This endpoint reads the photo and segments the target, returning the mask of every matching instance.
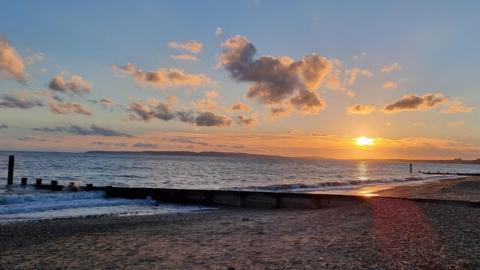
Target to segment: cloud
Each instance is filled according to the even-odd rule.
[[[200,141],[194,138],[186,137],[182,137],[178,138],[164,138],[165,141],[174,142],[178,142],[184,144],[190,144],[202,146],[209,146],[210,144],[206,142]]]
[[[48,105],[52,113],[61,114],[82,114],[87,116],[91,116],[92,114],[90,110],[86,107],[83,105],[77,103],[69,102],[64,102],[53,99],[49,99]]]
[[[215,36],[218,36],[216,37],[223,35],[224,31],[224,29],[220,27],[217,27],[215,31]]]
[[[229,72],[231,77],[237,80],[251,83],[247,91],[247,97],[257,99],[260,103],[269,104],[278,104],[290,98],[290,101],[295,101],[295,108],[313,108],[312,104],[313,97],[317,97],[313,92],[320,86],[326,76],[331,72],[332,66],[331,61],[317,54],[312,54],[304,56],[302,60],[296,61],[288,57],[284,57],[262,56],[258,59],[254,59],[256,49],[253,44],[249,42],[247,38],[240,36],[236,36],[225,41],[222,45],[222,52],[219,58],[220,64]],[[301,101],[309,102],[309,104],[300,104]],[[306,91],[313,93],[307,96]]]
[[[63,72],[53,77],[49,83],[49,89],[60,92],[65,93],[70,92],[74,94],[80,95],[85,94],[91,92],[92,88],[91,84],[82,77],[78,75],[72,75],[69,81],[63,78]]]
[[[6,124],[2,124],[4,123],[0,124],[0,129],[6,129],[10,127]]]
[[[218,92],[214,91],[206,91],[205,94],[204,98],[197,100],[193,102],[194,107],[199,111],[203,112],[216,110],[218,106],[217,104],[217,100],[220,96]]]
[[[216,127],[223,127],[228,126],[230,125],[232,121],[227,117],[222,115],[217,115],[211,112],[202,112],[197,115],[195,119],[195,124],[198,126],[202,126],[211,127],[215,126]]]
[[[25,64],[30,65],[31,65],[38,62],[43,61],[45,57],[45,54],[43,53],[36,53],[31,55],[25,58]]]
[[[401,70],[402,68],[400,64],[396,62],[393,63],[389,64],[388,64],[383,67],[380,71],[383,73],[390,73],[392,72]]]
[[[375,111],[376,110],[374,106],[361,104],[355,104],[347,108],[347,113],[350,114],[367,115]]]
[[[454,101],[449,102],[448,107],[440,112],[446,114],[463,113],[467,113],[471,112],[476,108],[467,106],[462,102],[458,100],[454,100]]]
[[[301,90],[298,94],[298,95],[290,99],[291,104],[298,110],[303,113],[308,114],[315,114],[322,110],[326,107],[326,102],[319,98],[317,94],[314,92],[307,91],[305,90]]]
[[[398,87],[398,83],[397,83],[393,81],[387,81],[389,82],[385,82],[383,85],[383,88],[386,89],[394,89]]]
[[[0,108],[18,108],[27,109],[35,107],[40,107],[45,106],[41,98],[36,94],[27,91],[23,91],[18,93],[13,94],[9,93],[3,94],[0,98]]]
[[[72,125],[66,126],[47,127],[39,128],[33,128],[32,130],[45,132],[58,133],[68,133],[76,135],[87,136],[95,136],[116,137],[125,137],[132,138],[135,137],[129,134],[117,131],[111,129],[103,128],[93,124],[89,127],[84,127],[76,125],[70,124]]]
[[[49,141],[43,138],[30,137],[26,136],[27,137],[21,137],[16,140],[23,141],[33,141],[44,142]]]
[[[197,126],[218,127],[223,127],[231,125],[231,120],[227,117],[222,115],[218,115],[212,112],[206,111],[198,112],[179,110],[174,110],[171,103],[161,101],[155,98],[151,98],[146,101],[136,101],[131,103],[127,109],[129,113],[129,118],[132,120],[139,120],[147,122],[153,119],[159,119],[164,121],[168,121],[176,119],[182,122],[193,124]]]
[[[89,143],[91,144],[89,145],[105,146],[109,147],[113,146],[122,147],[128,147],[128,143],[114,143],[98,141],[93,141]]]
[[[361,52],[361,53],[357,55],[353,55],[353,57],[352,58],[357,61],[359,61],[364,60],[367,55],[367,53],[365,52]]]
[[[141,143],[139,142],[134,144],[131,146],[138,148],[158,148],[158,145],[157,144],[149,143]]]
[[[151,98],[144,102],[138,101],[132,102],[127,109],[130,113],[129,115],[130,119],[134,120],[138,120],[149,121],[156,118],[166,121],[172,120],[176,117],[176,113],[172,109],[171,105],[169,103],[163,102],[155,98]]]
[[[272,107],[270,109],[270,115],[274,117],[278,117],[285,116],[289,115],[292,111],[292,106],[290,105],[286,105],[282,106],[278,106]]]
[[[255,125],[256,121],[256,119],[255,118],[251,118],[242,116],[237,116],[235,119],[235,121],[238,125],[247,127],[251,127],[251,126]]]
[[[242,111],[249,112],[251,110],[249,106],[246,104],[240,102],[236,102],[238,103],[233,104],[231,108],[232,111]]]
[[[347,70],[346,73],[347,77],[347,81],[348,85],[353,85],[358,77],[358,76],[371,77],[373,76],[373,73],[367,69],[353,68],[354,69]]]
[[[179,54],[175,55],[172,55],[171,58],[177,60],[183,60],[194,61],[198,61],[198,59],[195,55],[191,54]]]
[[[10,45],[8,41],[4,38],[0,36],[0,78],[4,77],[9,78],[13,78],[19,81],[24,81],[25,79],[24,69],[25,67],[23,60],[16,52],[15,48]]]
[[[422,96],[419,96],[415,94],[405,95],[401,98],[390,104],[385,105],[384,110],[385,113],[395,113],[405,111],[422,111],[431,109],[436,107],[439,105],[444,104],[448,102],[447,98],[442,94],[434,94],[428,93]]]
[[[175,41],[171,42],[168,43],[168,47],[180,50],[189,51],[196,54],[202,51],[203,47],[203,45],[202,43],[197,41],[191,40],[192,41],[179,42]]]
[[[141,86],[146,86],[146,85],[163,89],[169,87],[179,87],[184,86],[194,88],[204,85],[212,84],[214,82],[209,77],[203,74],[190,74],[181,69],[169,68],[171,69],[161,68],[155,71],[143,71],[132,64],[128,63],[127,65],[121,66],[113,65],[112,68],[114,72],[119,72],[131,76]]]

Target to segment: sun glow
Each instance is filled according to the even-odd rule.
[[[364,136],[356,138],[355,143],[359,146],[370,146],[374,144],[374,139],[368,138]]]

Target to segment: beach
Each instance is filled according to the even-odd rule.
[[[416,203],[409,201],[373,197],[363,203],[347,206],[314,210],[222,208],[202,212],[144,216],[114,216],[108,215],[80,218],[55,219],[40,221],[0,225],[0,260],[2,269],[52,269],[228,269],[459,269],[478,269],[480,265],[480,225],[480,208],[430,203]],[[439,196],[443,193],[454,194],[453,190],[461,191],[458,187],[479,185],[480,178],[464,178],[407,187],[398,187],[378,192],[391,195],[405,195],[408,189],[410,197],[430,189],[430,196]],[[479,200],[480,189],[469,189],[470,198]]]

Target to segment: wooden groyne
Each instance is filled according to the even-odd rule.
[[[87,184],[84,186],[76,186],[72,183],[66,186],[61,184],[56,180],[52,180],[49,184],[45,184],[41,178],[36,178],[35,183],[29,185],[39,189],[46,189],[54,191],[103,191],[107,197],[113,198],[116,197],[132,199],[145,199],[149,198],[161,202],[185,204],[193,204],[248,207],[277,208],[292,208],[313,209],[342,206],[360,203],[376,198],[406,200],[424,203],[434,203],[463,206],[472,207],[480,207],[480,202],[476,202],[456,200],[423,199],[411,198],[383,197],[375,196],[371,197],[355,195],[322,194],[287,192],[254,191],[240,190],[213,190],[191,189],[146,188],[134,187],[115,187],[111,186],[99,187],[92,184]],[[9,159],[7,185],[13,185],[13,179],[14,157],[10,155]],[[22,176],[20,185],[24,187],[28,186],[28,178]],[[455,173],[455,175],[470,176],[480,176],[480,174],[464,173]],[[427,172],[419,172],[427,174],[442,174],[439,172],[435,173]]]
[[[480,176],[480,173],[469,173],[451,172],[444,172],[438,171],[434,172],[430,171],[419,171],[419,173],[427,175],[448,175],[465,176]]]

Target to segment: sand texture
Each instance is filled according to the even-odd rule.
[[[0,269],[480,269],[480,208],[454,206],[428,203],[415,203],[405,200],[372,198],[365,202],[350,206],[312,210],[256,209],[225,208],[207,212],[136,217],[118,217],[106,216],[70,219],[61,219],[4,225],[0,226]],[[457,181],[452,187],[465,181]]]

